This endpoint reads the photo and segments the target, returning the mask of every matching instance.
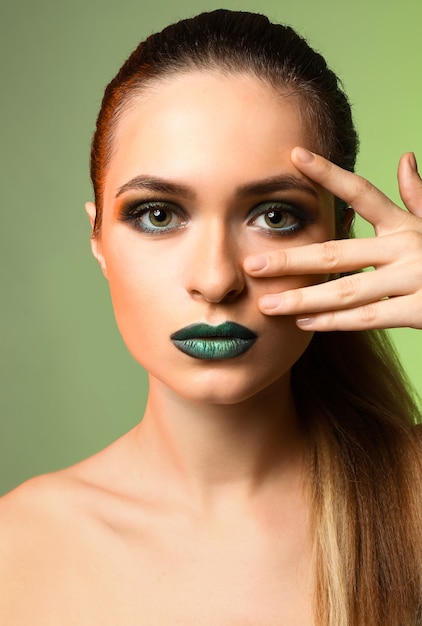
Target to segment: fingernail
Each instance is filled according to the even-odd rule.
[[[416,158],[414,153],[412,151],[409,156],[409,162],[412,169],[417,173],[418,173],[418,168]]]
[[[267,265],[267,257],[263,255],[259,255],[252,257],[248,258],[245,262],[245,266],[247,270],[252,271],[258,271],[264,269]]]
[[[262,308],[264,308],[268,310],[277,308],[280,303],[280,297],[278,296],[266,295],[268,296],[263,296],[260,300],[260,304]]]
[[[314,318],[312,317],[303,317],[305,318],[300,318],[296,320],[297,325],[303,327],[309,327],[314,322]]]
[[[302,161],[304,163],[310,163],[315,157],[314,153],[311,152],[303,148],[299,147],[296,147],[298,148],[295,148],[295,156],[296,156],[298,160]]]

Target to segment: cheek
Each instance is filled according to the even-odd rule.
[[[132,234],[126,229],[121,235],[116,228],[107,242],[104,253],[106,259],[110,292],[117,326],[128,350],[143,367],[157,376],[165,364],[169,363],[170,334],[185,324],[194,316],[189,307],[189,298],[184,288],[183,275],[184,267],[180,260],[180,253],[176,255],[170,241],[166,241],[166,246],[160,246],[159,242],[142,240],[136,233]]]
[[[115,228],[116,232],[105,241],[104,251],[110,288],[114,304],[120,306],[148,302],[151,295],[159,296],[162,283],[168,278],[169,266],[163,260],[162,256],[154,249],[139,240],[137,233],[131,233],[126,229]]]
[[[154,255],[147,255],[140,245],[130,246],[126,241],[124,245],[120,245],[106,251],[107,269],[110,292],[117,324],[125,342],[132,351],[131,344],[143,343],[148,336],[153,334],[155,328],[160,325],[159,315],[168,308],[168,300],[169,278],[165,268],[154,260]]]

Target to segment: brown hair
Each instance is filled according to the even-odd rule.
[[[310,482],[312,486],[315,557],[314,570],[316,578],[315,599],[316,623],[320,626],[422,626],[422,493],[421,434],[416,424],[420,419],[420,413],[393,347],[385,331],[316,333],[309,347],[293,368],[292,385],[298,410],[308,434]]]
[[[112,153],[114,132],[121,115],[130,101],[144,91],[154,82],[172,75],[195,70],[222,70],[229,73],[249,73],[285,94],[298,95],[303,103],[303,114],[312,133],[317,150],[345,169],[353,170],[356,158],[358,142],[348,101],[340,87],[337,77],[328,67],[322,56],[316,52],[289,26],[271,23],[265,16],[251,13],[216,10],[170,25],[161,32],[151,35],[135,49],[106,88],[97,121],[91,152],[91,174],[97,210],[94,234],[99,232],[102,217],[104,180]],[[341,213],[344,203],[338,199],[337,206],[339,216],[338,225],[341,229]]]
[[[292,384],[297,406],[309,440],[309,479],[312,495],[311,510],[314,537],[315,619],[317,626],[416,626],[422,624],[422,522],[420,487],[422,471],[415,426],[419,413],[387,335],[380,332],[316,333],[305,353],[293,367]],[[298,95],[319,151],[340,166],[353,172],[358,144],[349,104],[336,76],[327,66],[323,58],[289,27],[271,23],[265,16],[248,13],[219,10],[179,22],[150,37],[139,45],[106,88],[92,145],[91,172],[97,209],[94,237],[100,230],[104,180],[113,151],[113,136],[121,115],[128,103],[154,82],[172,75],[198,69],[250,73],[281,92]],[[336,199],[339,230],[344,202]]]

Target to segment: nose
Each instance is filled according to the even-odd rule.
[[[194,299],[202,299],[210,303],[230,302],[236,299],[243,291],[245,287],[245,276],[239,248],[234,235],[221,223],[204,224],[200,233],[196,232],[192,239],[185,285],[187,290]]]

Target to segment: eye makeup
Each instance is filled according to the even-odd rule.
[[[169,201],[151,199],[143,201],[136,200],[124,204],[120,210],[118,216],[119,220],[130,224],[135,228],[147,234],[158,235],[184,227],[187,221],[187,217],[184,211],[177,205]]]
[[[317,219],[313,212],[301,205],[280,200],[273,200],[260,203],[254,207],[250,213],[248,224],[258,229],[271,236],[285,236],[300,231],[308,225],[316,223]]]
[[[265,235],[273,237],[280,237],[292,235],[318,221],[318,212],[296,202],[275,199],[264,201],[254,205],[246,217],[246,225],[255,229]],[[177,204],[169,200],[151,198],[143,200],[137,199],[129,201],[123,204],[118,213],[118,220],[129,224],[134,228],[143,233],[158,236],[167,234],[185,227],[190,220],[188,213]]]

